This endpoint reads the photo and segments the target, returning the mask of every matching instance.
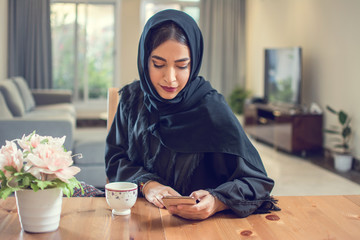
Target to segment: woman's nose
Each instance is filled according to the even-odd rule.
[[[169,83],[176,81],[176,72],[174,68],[173,67],[169,67],[169,69],[168,67],[165,73],[165,81]]]

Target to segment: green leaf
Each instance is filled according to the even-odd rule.
[[[13,173],[17,172],[17,170],[12,166],[4,166],[4,169]]]
[[[28,141],[30,141],[32,137],[36,134],[36,130],[34,130],[29,136]]]
[[[339,123],[340,121],[341,125],[344,125],[346,123],[348,116],[345,112],[341,111],[339,113]]]
[[[2,199],[6,199],[10,194],[14,192],[15,191],[11,188],[4,188],[2,187],[0,191],[0,196]]]
[[[1,169],[0,171],[1,181],[5,181],[6,179],[6,177],[3,171]]]
[[[31,187],[36,193],[39,189],[39,188],[37,184],[33,183],[31,183]]]
[[[31,152],[27,151],[26,150],[23,154],[23,158],[26,159]]]
[[[44,181],[38,180],[36,181],[39,188],[43,190],[49,186],[51,186],[53,183],[50,181]]]
[[[337,111],[336,111],[332,108],[330,106],[326,106],[327,110],[335,114],[338,114]]]
[[[349,127],[345,127],[342,132],[343,139],[344,138],[346,138],[351,135],[351,128]]]
[[[344,143],[345,144],[337,144],[336,143],[335,148],[340,148],[346,150],[350,149],[349,148],[348,144]]]
[[[24,184],[22,185],[29,186],[30,184],[30,178],[27,176],[26,175],[23,179],[22,183]]]
[[[71,193],[69,189],[68,188],[64,186],[65,187],[61,187],[62,191],[63,189],[63,194],[67,196],[68,198],[71,197]]]
[[[325,129],[324,132],[331,134],[340,134],[340,132],[335,130]]]

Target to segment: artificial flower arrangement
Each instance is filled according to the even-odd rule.
[[[16,191],[24,189],[31,189],[36,192],[40,189],[42,190],[52,188],[60,188],[67,197],[71,197],[74,192],[74,188],[80,188],[83,194],[83,189],[80,182],[74,177],[81,169],[73,165],[72,152],[64,149],[65,136],[61,138],[56,138],[48,136],[39,136],[35,131],[27,136],[23,135],[22,139],[17,139],[10,141],[6,141],[6,145],[2,146],[0,150],[0,180],[1,184],[0,193],[0,198],[5,199],[11,194]]]

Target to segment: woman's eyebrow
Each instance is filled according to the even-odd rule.
[[[156,55],[152,55],[151,58],[153,58],[166,62],[166,59],[165,59],[161,57]]]
[[[189,58],[183,58],[181,59],[175,60],[175,62],[181,62],[188,61],[191,59]]]

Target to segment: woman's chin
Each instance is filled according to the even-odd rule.
[[[170,100],[175,98],[176,96],[177,95],[173,96],[162,96],[163,99]]]
[[[160,95],[163,99],[170,100],[176,97],[178,93],[177,92],[175,93],[176,92],[171,93],[167,92],[162,92]]]

